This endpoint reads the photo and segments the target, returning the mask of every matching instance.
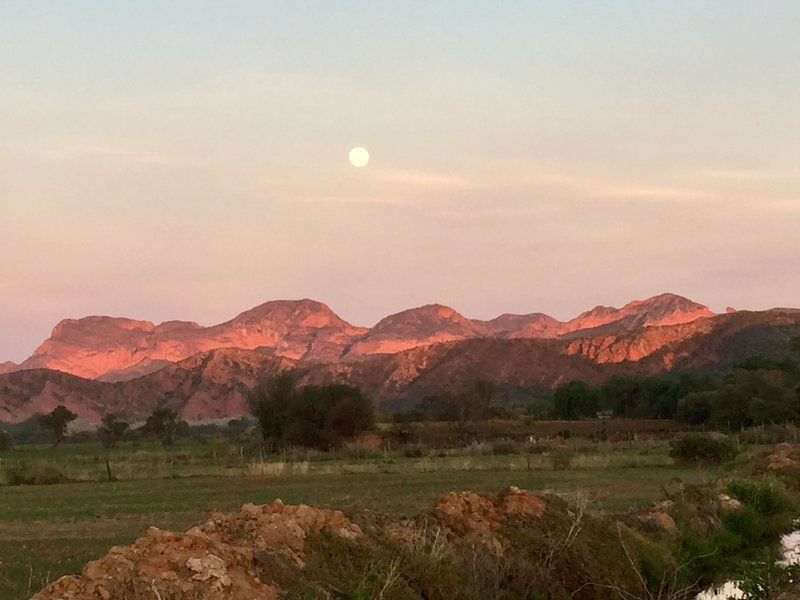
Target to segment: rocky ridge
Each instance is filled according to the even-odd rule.
[[[622,308],[598,307],[564,323],[540,312],[523,315],[505,314],[488,321],[468,319],[450,307],[434,304],[406,310],[383,319],[371,328],[356,327],[343,320],[324,304],[310,300],[268,302],[245,312],[222,324],[206,327],[187,321],[171,321],[159,324],[133,319],[99,316],[63,320],[54,329],[51,336],[22,364],[0,363],[0,374],[19,370],[42,369],[56,370],[86,378],[112,382],[124,381],[142,377],[197,354],[223,348],[263,351],[286,358],[310,363],[358,360],[368,356],[400,353],[415,348],[440,343],[479,338],[532,339],[589,338],[608,337],[600,350],[590,350],[578,345],[575,352],[596,352],[601,361],[636,360],[658,346],[657,335],[650,335],[633,354],[624,355],[624,346],[609,338],[634,331],[695,322],[714,315],[708,308],[673,294],[663,294],[646,300],[631,302]]]
[[[134,421],[143,419],[161,405],[178,411],[184,419],[192,421],[237,417],[248,413],[246,395],[260,379],[285,370],[293,370],[300,385],[337,382],[360,386],[380,410],[411,408],[426,395],[452,390],[453,382],[464,382],[478,378],[494,381],[508,398],[546,391],[575,378],[597,385],[614,374],[661,375],[672,371],[720,373],[756,354],[775,359],[784,359],[791,353],[791,338],[800,334],[800,313],[740,311],[686,324],[647,328],[627,333],[583,338],[472,338],[422,346],[392,354],[371,355],[352,360],[325,363],[300,361],[278,356],[270,349],[247,350],[224,348],[198,354],[133,380],[109,383],[44,369],[28,370],[0,375],[0,421],[19,422],[63,404],[87,420],[97,421],[108,412],[116,412]]]

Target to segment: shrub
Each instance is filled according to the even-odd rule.
[[[797,440],[798,436],[798,429],[794,424],[788,425],[769,425],[762,427],[747,429],[738,434],[738,438],[743,443],[761,445],[772,445],[785,442],[792,442]]]
[[[517,454],[518,450],[517,446],[513,441],[509,440],[500,440],[492,443],[492,453],[495,455],[508,455]]]
[[[552,454],[553,470],[565,470],[571,468],[575,452],[570,449],[566,448],[562,448],[555,450]]]
[[[794,506],[787,494],[785,489],[778,481],[765,479],[761,481],[736,481],[730,484],[728,491],[733,496],[762,515],[770,516],[793,510]]]
[[[688,434],[677,440],[672,442],[670,456],[678,462],[686,464],[721,464],[732,460],[738,455],[738,448],[732,440],[726,437],[715,437],[697,434]]]
[[[413,445],[406,445],[403,449],[403,455],[410,458],[421,458],[425,456],[425,450],[421,445],[415,444]]]
[[[491,449],[487,443],[483,442],[472,442],[464,448],[463,451],[464,455],[473,456],[486,455],[491,453]]]
[[[13,439],[10,434],[5,431],[0,430],[0,452],[5,452],[9,450],[13,447]]]
[[[340,454],[343,458],[354,459],[360,459],[373,458],[381,455],[380,451],[374,447],[359,440],[352,440],[344,443],[341,448]]]
[[[70,482],[70,480],[55,464],[48,462],[38,461],[15,463],[5,467],[4,472],[7,484],[12,486],[19,485],[46,485]]]

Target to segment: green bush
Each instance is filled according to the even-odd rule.
[[[730,484],[728,490],[731,495],[762,515],[769,516],[792,511],[795,507],[781,483],[774,480],[764,480],[762,481],[736,481]]]
[[[10,450],[13,446],[13,439],[9,433],[0,429],[0,452],[4,452]]]
[[[20,485],[46,485],[64,483],[71,481],[55,464],[43,461],[32,461],[15,463],[4,467],[3,472],[5,476],[6,483],[13,486]]]
[[[410,458],[421,458],[425,456],[425,452],[424,448],[420,445],[416,444],[406,445],[403,449],[403,455]]]
[[[698,434],[686,434],[682,438],[671,443],[670,456],[677,462],[685,464],[696,464],[700,465],[721,464],[732,460],[738,455],[738,448],[732,440],[726,437],[711,436]]]

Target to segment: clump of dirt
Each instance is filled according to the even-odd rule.
[[[496,535],[502,524],[511,517],[538,518],[545,512],[546,504],[543,498],[530,492],[523,491],[516,487],[511,487],[499,495],[479,494],[472,492],[450,493],[442,497],[436,505],[431,516],[454,533],[468,542],[486,545],[498,552],[503,550],[503,543]]]
[[[789,443],[781,443],[776,445],[770,454],[758,461],[756,469],[762,472],[768,472],[793,475],[800,474],[800,449]]]
[[[265,552],[273,551],[279,553],[287,563],[301,570],[304,565],[304,545],[308,536],[323,531],[334,536],[353,540],[363,534],[342,512],[315,508],[306,505],[286,506],[279,500],[265,506],[245,505],[239,513],[212,516],[210,520],[183,533],[174,533],[153,528],[131,546],[112,548],[106,556],[88,564],[81,575],[62,578],[35,596],[32,600],[89,600],[144,599],[273,600],[279,598],[280,588],[262,578],[258,564]]]

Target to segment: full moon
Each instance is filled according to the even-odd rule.
[[[349,153],[349,160],[352,165],[359,168],[364,166],[368,163],[369,159],[369,153],[365,148],[361,147],[354,147]]]

